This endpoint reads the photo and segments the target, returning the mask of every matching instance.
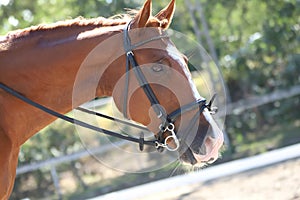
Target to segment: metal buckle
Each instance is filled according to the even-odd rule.
[[[126,53],[127,58],[130,54],[133,56],[134,56],[134,52],[133,54],[132,50],[131,50],[127,52]]]
[[[179,139],[177,137],[174,130],[175,128],[174,124],[173,123],[169,123],[168,126],[162,131],[164,132],[168,131],[171,132],[171,135],[167,136],[164,141],[164,143],[162,143],[158,141],[155,142],[155,146],[158,150],[159,147],[167,148],[166,149],[170,151],[174,151],[178,150],[178,149],[180,145]],[[167,140],[173,140],[176,146],[174,147],[170,147],[167,142],[169,141]],[[162,128],[162,125],[160,125],[160,128]]]

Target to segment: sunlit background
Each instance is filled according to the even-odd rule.
[[[186,35],[187,37],[203,46],[217,65],[211,69],[204,62],[200,64],[203,70],[201,75],[194,73],[194,80],[199,90],[206,98],[210,98],[212,91],[223,94],[219,99],[219,107],[227,103],[227,113],[224,129],[226,136],[226,147],[221,158],[214,165],[241,158],[247,157],[300,142],[300,33],[300,0],[253,0],[249,1],[233,0],[177,0],[177,7],[171,28]],[[99,195],[159,179],[186,173],[191,169],[180,165],[177,161],[172,162],[157,170],[140,173],[128,173],[113,169],[87,154],[75,127],[58,120],[23,144],[19,157],[19,169],[11,199],[18,199],[27,198],[34,199],[82,199]],[[143,4],[143,0],[91,0],[87,1],[81,0],[0,0],[0,34],[5,35],[10,31],[44,23],[48,23],[75,18],[81,16],[88,18],[101,16],[107,17],[126,12],[123,8],[138,8]],[[108,150],[101,148],[101,141],[96,141],[99,148],[95,148],[95,153],[113,158],[117,163],[119,155],[114,152],[107,154]],[[101,99],[97,109],[107,114],[111,114],[112,102]],[[153,0],[153,13],[157,12],[167,4],[168,0]],[[159,158],[150,158],[138,161],[146,167],[159,162]],[[113,126],[112,122],[102,121],[100,123],[109,129]],[[194,53],[178,48],[182,51],[192,57]],[[137,168],[137,162],[129,161],[126,165],[130,164]],[[224,117],[226,113],[220,113],[218,117]],[[88,136],[92,142],[96,142],[92,136]],[[218,77],[220,69],[223,77]],[[26,164],[31,166],[25,169]],[[196,70],[190,65],[192,71]]]

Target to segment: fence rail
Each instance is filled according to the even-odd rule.
[[[103,146],[90,149],[83,150],[78,152],[58,157],[52,158],[42,161],[33,163],[18,167],[16,172],[17,174],[18,175],[29,172],[34,171],[40,168],[53,166],[81,159],[82,158],[97,154],[99,154],[107,152],[111,150],[112,146],[108,144],[109,145],[103,145]],[[114,147],[120,147],[124,145],[128,144],[128,141],[122,141],[120,142],[114,143]]]
[[[269,103],[281,100],[295,96],[299,95],[300,93],[300,85],[296,85],[289,88],[290,89],[285,89],[277,90],[271,93],[264,95],[259,96],[255,96],[242,100],[227,105],[226,110],[220,110],[219,116],[223,116],[233,114],[238,114],[246,110],[263,105]]]

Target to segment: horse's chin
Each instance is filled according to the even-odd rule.
[[[180,161],[183,163],[191,165],[194,165],[198,163],[197,159],[195,158],[194,154],[191,150],[190,148],[187,148],[185,152],[183,153],[181,153],[180,157]]]
[[[188,147],[183,150],[181,150],[180,155],[180,159],[183,163],[188,164],[193,166],[197,166],[202,167],[203,165],[210,164],[214,162],[218,159],[220,154],[219,152],[221,148],[223,145],[224,140],[223,139],[223,135],[220,136],[222,137],[216,137],[214,138],[210,136],[206,137],[203,144],[205,149],[204,153],[195,153],[192,149],[191,147]]]
[[[207,164],[211,164],[217,160],[219,156],[219,154],[210,155],[212,154],[204,155],[202,155],[194,153],[189,147],[185,152],[180,155],[180,160],[183,164],[190,165],[194,166],[199,167],[205,166]]]

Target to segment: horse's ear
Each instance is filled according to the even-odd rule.
[[[158,19],[162,22],[161,25],[161,26],[163,29],[167,29],[171,23],[175,10],[175,0],[171,0],[171,2],[155,16]]]
[[[132,28],[141,28],[146,26],[147,22],[149,19],[151,15],[152,11],[152,1],[150,0],[146,0],[146,1],[141,9],[137,14],[133,20],[132,24],[131,25]]]

